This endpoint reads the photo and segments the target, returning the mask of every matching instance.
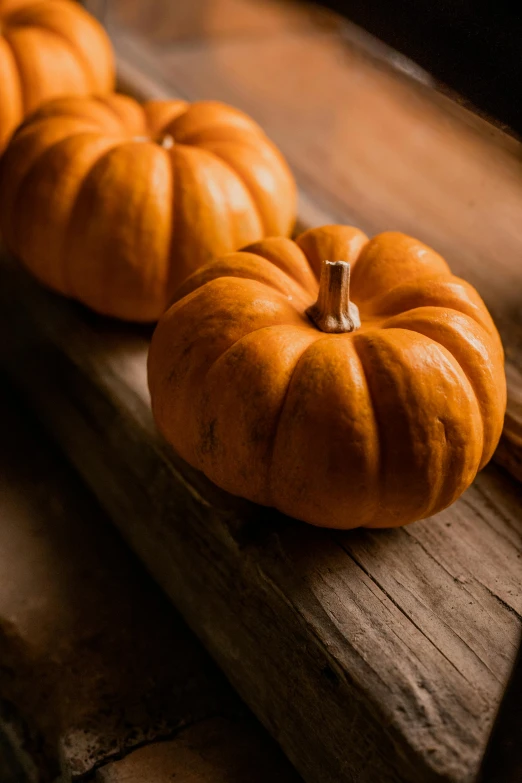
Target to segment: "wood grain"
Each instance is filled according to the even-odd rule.
[[[505,346],[509,399],[502,444],[495,458],[522,481],[522,201],[522,144],[419,81],[418,72],[404,60],[383,47],[371,46],[347,23],[339,31],[306,30],[250,39],[195,41],[190,46],[158,47],[132,30],[115,28],[112,32],[122,71],[138,71],[137,87],[145,78],[156,95],[176,95],[190,99],[218,99],[237,105],[258,120],[285,153],[296,175],[305,204],[301,209],[301,223],[337,222],[357,225],[371,235],[387,229],[403,230],[432,246],[448,260],[454,272],[473,284],[485,300],[497,324]]]
[[[41,288],[17,267],[4,262],[0,278],[0,314],[12,338],[2,345],[2,360],[14,380],[97,495],[110,516],[214,656],[231,681],[278,741],[306,780],[319,783],[350,780],[374,782],[473,781],[516,653],[522,611],[521,566],[521,489],[497,468],[488,467],[456,505],[431,519],[402,530],[343,534],[313,529],[227,496],[182,462],[158,437],[151,417],[145,371],[148,333],[103,320]]]

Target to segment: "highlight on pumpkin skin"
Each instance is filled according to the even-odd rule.
[[[274,236],[224,256],[195,271],[176,292],[173,303],[156,327],[149,352],[148,374],[153,413],[160,431],[181,457],[227,491],[315,525],[335,528],[394,527],[433,515],[456,500],[491,457],[501,434],[506,401],[502,343],[486,307],[473,287],[453,275],[442,257],[419,241],[397,232],[386,232],[370,239],[354,227],[327,226],[307,231],[295,240]],[[360,327],[349,314],[350,302],[358,308]]]
[[[150,101],[142,105],[130,97],[114,94],[95,98],[62,98],[46,103],[19,127],[0,162],[0,229],[8,247],[42,283],[100,313],[131,321],[146,322],[156,321],[166,309],[174,291],[186,277],[216,255],[226,253],[271,234],[288,235],[295,221],[296,193],[294,178],[281,154],[252,119],[232,107],[216,102]]]

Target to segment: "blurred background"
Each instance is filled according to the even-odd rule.
[[[520,42],[522,35],[522,8],[520,3],[476,1],[472,0],[395,0],[391,2],[385,0],[329,0],[326,5],[336,10],[417,62],[439,80],[487,114],[518,132],[522,132],[522,102],[520,98],[520,85],[522,81],[522,56]]]
[[[391,3],[387,0],[325,0],[307,7],[310,13],[316,12],[316,19],[320,18],[320,9],[331,9],[412,60],[433,76],[440,88],[452,91],[463,101],[512,132],[522,133],[522,102],[519,97],[522,80],[522,9],[519,3],[499,2],[477,2],[473,0],[395,0]],[[109,23],[136,29],[160,46],[179,39],[189,40],[206,35],[275,32],[282,28],[298,27],[306,4],[273,0],[194,0],[190,3],[161,0],[87,0],[86,5]]]

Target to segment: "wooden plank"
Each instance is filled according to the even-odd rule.
[[[116,524],[202,640],[237,689],[276,738],[306,780],[321,783],[345,780],[395,782],[472,781],[516,654],[522,610],[520,488],[496,468],[487,468],[457,504],[431,519],[402,530],[340,534],[310,528],[222,493],[180,460],[158,437],[150,413],[145,367],[148,331],[104,320],[40,288],[21,269],[4,262],[0,278],[0,314],[12,338],[2,344],[2,361],[44,422],[88,482]]]
[[[522,144],[407,74],[408,64],[382,47],[369,47],[353,28],[345,24],[340,31],[323,33],[319,28],[271,37],[225,39],[182,46],[157,47],[131,30],[111,29],[123,72],[129,67],[143,73],[156,94],[175,94],[190,99],[219,99],[241,107],[261,123],[287,156],[307,201],[334,222],[353,223],[371,234],[391,228],[411,233],[435,248],[447,259],[455,273],[470,281],[484,298],[500,330],[506,351],[509,400],[502,445],[495,458],[522,481],[522,263]],[[301,213],[306,222],[318,222],[316,214]]]
[[[122,27],[139,30],[150,40],[160,45],[175,42],[184,44],[194,41],[237,38],[270,37],[295,29],[312,29],[318,25],[324,28],[340,25],[341,21],[337,15],[315,5],[293,2],[282,3],[278,0],[210,0],[193,0],[189,3],[166,3],[162,0],[148,0],[147,4],[139,0],[125,0],[121,2],[111,2],[103,5],[95,0],[87,0],[86,7],[101,18],[106,26],[113,29]]]
[[[170,783],[174,778],[193,783],[266,783],[297,783],[300,779],[274,743],[238,698],[190,631],[112,529],[105,514],[31,414],[0,375],[0,641],[0,723],[10,727],[11,747],[0,732],[0,781],[47,783],[58,778],[71,782],[90,779],[95,770],[99,780]],[[18,762],[11,746],[20,751],[22,762]]]

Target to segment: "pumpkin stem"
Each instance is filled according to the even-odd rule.
[[[172,148],[175,143],[173,136],[169,134],[166,134],[155,139],[154,139],[149,136],[135,136],[131,139],[136,142],[143,142],[156,143],[163,148],[167,150]]]
[[[321,270],[318,299],[306,312],[317,328],[326,333],[341,333],[352,332],[361,326],[359,311],[356,305],[350,301],[349,295],[350,279],[350,263],[342,261],[333,262],[324,261]]]
[[[171,149],[174,145],[174,139],[172,135],[168,134],[164,135],[159,141],[160,146],[165,149]]]

